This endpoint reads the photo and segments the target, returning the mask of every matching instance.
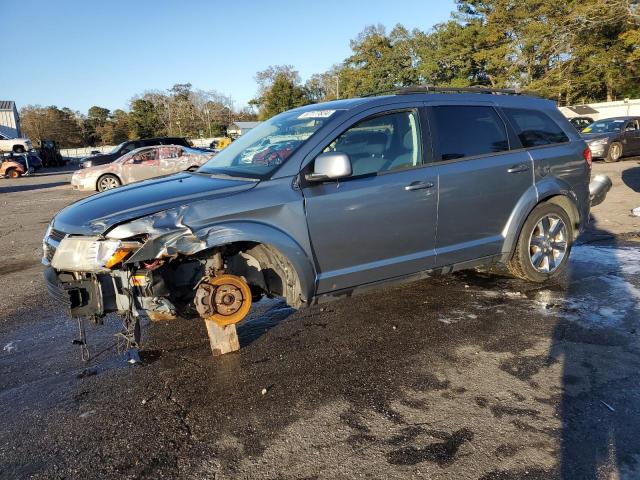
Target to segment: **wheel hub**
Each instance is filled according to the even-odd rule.
[[[194,300],[196,308],[201,317],[206,319],[215,321],[221,326],[233,324],[242,320],[247,314],[251,306],[251,292],[249,286],[242,278],[232,275],[223,274],[215,277],[199,285]]]

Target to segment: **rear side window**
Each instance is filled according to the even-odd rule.
[[[478,106],[436,106],[432,107],[433,117],[437,131],[438,147],[437,160],[443,161],[501,152],[509,149],[509,144],[506,129],[503,121],[492,107]]]
[[[539,146],[568,142],[569,139],[562,129],[547,115],[540,111],[525,109],[504,108],[503,110],[506,115],[515,129],[522,144],[525,148]]]

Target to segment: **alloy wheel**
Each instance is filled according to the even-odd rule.
[[[619,146],[620,145],[614,144],[610,146],[610,156],[612,160],[617,160],[620,158],[621,154],[621,150]]]
[[[538,272],[549,273],[555,271],[562,262],[566,254],[568,244],[567,239],[567,229],[562,219],[558,215],[550,214],[541,218],[535,226],[531,234],[529,242],[530,261],[532,265]]]
[[[118,187],[118,183],[116,179],[111,177],[106,177],[108,178],[105,178],[100,181],[100,185],[101,191],[112,189]]]

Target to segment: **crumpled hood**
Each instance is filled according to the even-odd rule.
[[[209,200],[242,192],[253,188],[258,182],[239,179],[224,179],[189,173],[182,173],[137,183],[96,194],[72,204],[61,211],[54,217],[53,228],[66,233],[90,235],[101,234],[113,226],[123,222],[198,201]]]

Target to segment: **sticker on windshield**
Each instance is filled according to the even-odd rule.
[[[308,111],[303,113],[297,117],[298,119],[317,118],[327,118],[331,116],[336,110],[316,110],[314,111]]]

